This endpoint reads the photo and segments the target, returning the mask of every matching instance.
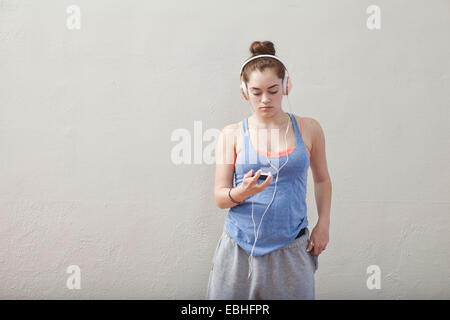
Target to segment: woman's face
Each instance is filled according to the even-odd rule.
[[[266,68],[263,72],[256,70],[252,71],[249,76],[249,80],[247,84],[249,99],[253,107],[254,111],[262,115],[263,116],[276,114],[281,109],[282,99],[282,80],[276,74],[273,68]]]

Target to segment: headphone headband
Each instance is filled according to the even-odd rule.
[[[252,57],[245,61],[241,67],[240,71],[240,75],[241,75],[244,68],[247,63],[258,58],[265,57],[269,57],[277,60],[282,63],[286,70],[286,68],[283,62],[277,57],[273,55],[267,54],[261,54],[263,55],[259,55]]]

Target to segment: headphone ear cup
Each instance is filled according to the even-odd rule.
[[[286,95],[287,95],[288,90],[287,86],[287,82],[288,76],[286,71],[285,73],[282,84],[283,94]]]
[[[241,92],[245,100],[249,100],[248,99],[247,89],[244,81],[242,81],[241,84]]]
[[[289,76],[288,75],[287,86],[286,90],[286,94],[287,96],[292,89],[292,82]]]

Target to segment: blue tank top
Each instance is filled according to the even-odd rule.
[[[253,257],[260,256],[283,247],[295,239],[300,230],[308,225],[306,198],[307,176],[310,163],[310,156],[299,129],[295,116],[288,113],[292,121],[291,125],[294,129],[296,141],[295,147],[282,151],[278,155],[269,154],[269,159],[273,166],[280,168],[286,162],[288,153],[289,160],[279,173],[277,188],[274,198],[262,221],[253,253]],[[242,121],[243,140],[242,149],[236,156],[234,176],[236,187],[242,183],[244,175],[254,168],[254,173],[261,168],[270,169],[273,173],[273,179],[270,185],[263,191],[253,195],[246,199],[240,204],[230,208],[225,221],[225,228],[236,242],[242,248],[250,255],[255,239],[255,228],[257,232],[263,214],[273,195],[277,173],[271,167],[264,153],[257,150],[251,144],[248,132],[248,117]],[[252,219],[252,199],[254,208],[253,215],[255,224]]]

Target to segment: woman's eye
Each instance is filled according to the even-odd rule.
[[[268,92],[271,94],[276,94],[278,91],[274,92]],[[258,96],[262,93],[254,93],[254,95]]]

